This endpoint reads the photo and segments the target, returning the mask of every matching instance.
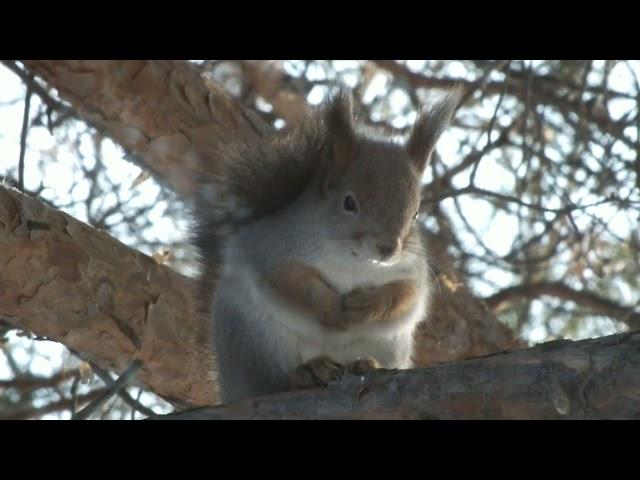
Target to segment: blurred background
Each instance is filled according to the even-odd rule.
[[[276,128],[283,129],[309,104],[317,106],[339,81],[355,91],[357,110],[365,122],[386,125],[403,135],[414,121],[418,110],[444,89],[462,82],[467,91],[452,127],[444,135],[425,177],[424,221],[426,228],[444,237],[456,267],[476,297],[523,341],[530,345],[558,338],[582,339],[610,334],[638,327],[640,233],[638,227],[640,212],[640,115],[640,62],[607,60],[367,61],[237,61],[193,60],[205,77],[214,81]],[[0,62],[0,179],[97,228],[185,274],[194,275],[194,251],[187,242],[188,220],[181,199],[131,162],[122,148],[88,125],[48,85],[30,77],[20,62]],[[70,418],[80,405],[97,396],[114,375],[82,360],[60,344],[11,326],[0,319],[0,418]],[[172,407],[152,393],[129,386],[124,393],[109,400],[92,418],[143,418],[152,413],[170,413]]]

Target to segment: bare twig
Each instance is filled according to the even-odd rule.
[[[102,394],[74,416],[72,419],[77,420],[82,420],[86,419],[114,395],[115,395],[125,387],[138,369],[142,366],[142,362],[139,360],[134,360],[131,364],[116,381],[106,388]]]
[[[10,411],[5,415],[0,416],[0,419],[5,420],[13,420],[35,418],[39,418],[46,414],[65,410],[69,410],[73,407],[74,399],[70,398],[65,398],[48,404],[42,407],[36,408],[23,408],[11,411]],[[105,389],[100,389],[78,396],[75,400],[78,405],[83,405],[95,399],[104,393]]]
[[[519,198],[513,196],[500,193],[473,186],[469,186],[459,189],[450,191],[442,195],[438,200],[442,200],[447,198],[461,195],[472,194],[483,196],[492,197],[504,201],[517,204],[524,207],[545,212],[558,213],[568,213],[577,210],[581,210],[609,203],[622,203],[631,205],[640,204],[640,200],[624,200],[613,194],[607,198],[601,199],[588,204],[580,205],[569,205],[559,208],[553,208],[545,207],[527,202]]]
[[[79,372],[74,378],[71,389],[72,401],[70,408],[71,410],[71,417],[73,418],[76,414],[78,407],[78,395],[77,397],[79,383],[80,381],[80,376]]]
[[[150,416],[155,415],[155,412],[151,409],[143,405],[137,400],[132,398],[126,390],[123,389],[117,392],[124,402],[132,408],[132,415],[136,410],[146,416]],[[115,382],[107,371],[93,363],[91,365],[93,370],[104,383],[107,387],[111,387]],[[139,398],[142,391],[141,389],[138,398]]]
[[[24,391],[55,387],[69,379],[75,377],[78,373],[78,369],[62,371],[50,377],[20,376],[16,378],[8,380],[0,380],[0,388],[13,388]]]
[[[561,299],[570,301],[587,308],[593,312],[613,318],[628,324],[631,329],[640,329],[640,312],[636,312],[634,307],[622,306],[593,292],[582,290],[577,290],[561,282],[538,282],[510,287],[502,290],[484,299],[484,301],[490,309],[495,311],[508,302],[521,299],[536,298],[542,296],[551,296]]]
[[[29,125],[30,106],[32,93],[33,74],[30,74],[28,82],[27,82],[25,99],[24,104],[24,109],[20,142],[20,151],[18,167],[18,182],[20,190],[24,191],[24,161],[26,150],[26,142]]]
[[[34,79],[33,74],[17,66],[15,62],[9,61],[2,61],[2,64],[17,75],[42,101],[49,109],[58,111],[60,115],[67,118],[76,116],[75,111],[70,107],[64,104],[50,95],[45,88],[41,87]]]

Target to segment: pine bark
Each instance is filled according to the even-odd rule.
[[[193,301],[194,282],[104,233],[15,190],[0,185],[0,319],[44,337],[60,342],[87,359],[121,372],[136,358],[144,361],[137,380],[169,401],[194,405],[210,405],[216,401],[215,382],[212,352],[206,348],[207,324],[199,320]]]
[[[533,348],[425,368],[392,372],[374,371],[362,377],[346,377],[325,389],[291,392],[210,408],[199,409],[154,418],[169,420],[218,419],[257,419],[266,420],[289,419],[330,419],[459,420],[482,419],[505,420],[616,419],[640,419],[640,331],[574,342],[564,340],[550,342]]]

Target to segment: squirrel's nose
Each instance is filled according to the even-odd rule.
[[[397,241],[396,244],[384,242],[382,243],[378,243],[377,246],[378,250],[382,256],[383,258],[387,258],[391,256],[395,251],[398,245]]]

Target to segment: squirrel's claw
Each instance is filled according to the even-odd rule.
[[[290,384],[292,389],[301,389],[327,386],[332,381],[340,378],[345,367],[341,364],[337,363],[327,356],[319,356],[297,367],[290,375]]]

